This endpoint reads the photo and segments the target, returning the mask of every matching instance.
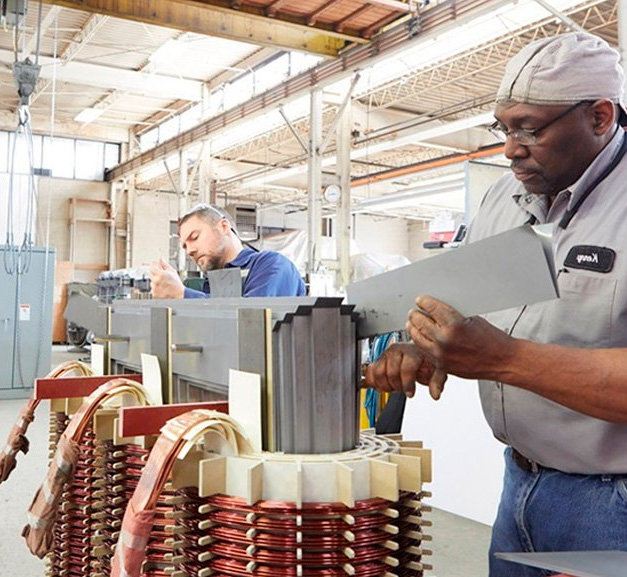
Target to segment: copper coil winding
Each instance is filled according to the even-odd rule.
[[[239,546],[225,543],[216,543],[208,549],[214,555],[248,562],[252,559],[256,562],[272,565],[284,565],[293,566],[297,564],[307,567],[340,566],[348,563],[355,564],[381,560],[387,556],[387,550],[383,548],[366,546],[357,548],[351,548],[352,555],[350,557],[345,553],[338,551],[298,549],[302,553],[298,554],[296,548],[289,551],[270,550],[263,548],[256,549],[253,553],[249,553],[247,549]]]
[[[346,577],[347,572],[343,567],[333,568],[321,568],[279,567],[273,566],[255,565],[254,570],[250,572],[248,564],[232,560],[220,559],[214,559],[212,562],[212,568],[223,573],[227,576],[242,577],[249,577],[251,573],[263,577]],[[386,570],[385,565],[377,563],[368,563],[354,567],[354,575],[358,577],[380,577]]]
[[[350,544],[352,546],[381,544],[389,538],[386,534],[376,530],[366,530],[356,533],[350,542],[343,533],[314,534],[300,533],[302,535],[277,533],[269,534],[261,532],[252,537],[247,536],[247,532],[220,526],[209,529],[208,534],[216,539],[243,544],[251,544],[268,547],[273,546],[280,549],[288,548],[292,549],[298,547],[323,548],[329,549],[345,547]]]
[[[98,564],[104,577],[110,573],[113,552],[127,504],[133,493],[146,462],[149,451],[136,445],[115,445],[110,441],[105,441],[99,460],[101,464],[101,479],[103,483],[102,509],[104,516],[102,527],[95,536],[100,548]],[[165,539],[171,536],[165,532],[165,514],[169,509],[164,506],[162,513],[156,520],[157,526],[152,538],[146,548],[146,561],[142,576],[155,577],[166,575],[165,568],[172,565],[167,562],[166,556],[172,549],[165,546]]]
[[[353,514],[389,508],[390,503],[384,499],[374,498],[356,501],[354,507],[350,508],[342,503],[303,503],[301,509],[294,503],[265,500],[252,505],[247,505],[244,499],[222,495],[213,495],[205,501],[217,508],[227,508],[233,510],[238,510],[247,513],[251,512],[294,515],[321,514],[325,516],[335,513],[339,515],[349,513]],[[185,495],[189,498],[195,493],[188,491]]]
[[[63,490],[63,505],[56,519],[52,532],[53,546],[49,564],[48,574],[53,577],[85,576],[95,560],[90,543],[90,539],[94,532],[92,515],[92,507],[96,500],[93,494],[96,468],[94,466],[95,453],[99,445],[92,430],[87,428],[79,441],[79,456],[76,463],[72,481],[66,484]],[[57,413],[55,417],[57,434],[66,428],[69,420],[65,413]]]
[[[420,495],[404,491],[396,504],[380,499],[368,499],[356,502],[352,509],[340,503],[305,504],[299,509],[293,504],[266,500],[249,506],[241,499],[222,495],[200,498],[195,489],[183,489],[178,494],[186,499],[174,508],[181,513],[176,523],[185,531],[176,540],[179,559],[177,567],[190,577],[205,577],[210,570],[212,576],[234,577],[254,575],[264,577],[327,577],[353,575],[378,577],[388,572],[390,564],[395,567],[394,573],[400,577],[415,577],[423,574],[419,544],[421,526]],[[396,549],[389,545],[390,533],[395,534]]]
[[[209,519],[216,523],[243,529],[247,529],[253,527],[271,530],[287,530],[319,532],[320,530],[337,532],[349,529],[354,530],[384,526],[390,521],[386,516],[377,514],[365,515],[354,518],[354,522],[350,523],[343,519],[331,518],[332,519],[318,518],[314,519],[304,516],[287,517],[283,516],[258,516],[252,521],[247,520],[247,517],[240,514],[222,511],[216,511],[209,514]]]

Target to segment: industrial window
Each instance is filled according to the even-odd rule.
[[[18,135],[15,151],[15,162],[11,163],[11,156],[15,139],[15,132],[0,131],[0,172],[10,173],[12,166],[15,173],[21,173],[28,174],[30,163],[35,171],[50,170],[53,177],[100,181],[104,180],[104,171],[113,167],[120,163],[120,145],[115,143],[106,143],[87,140],[56,137],[52,140],[49,136],[33,135],[31,147],[23,134]]]
[[[75,179],[96,180],[100,181],[104,179],[104,143],[92,141],[76,141]]]

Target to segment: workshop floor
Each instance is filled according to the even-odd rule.
[[[0,541],[0,577],[44,577],[45,562],[30,555],[20,534],[26,522],[26,512],[34,494],[44,477],[47,469],[48,408],[43,404],[38,411],[36,420],[29,427],[30,450],[27,455],[19,454],[17,467],[8,481],[0,486],[0,526],[2,530]],[[433,571],[427,574],[433,577],[485,577],[487,573],[487,553],[490,536],[490,527],[438,509],[427,514],[433,525],[424,531],[434,537],[432,542],[424,544],[424,548],[433,550],[433,556],[424,558],[425,563],[433,564]],[[23,404],[23,400],[0,401],[0,445],[4,447],[4,442]],[[66,346],[53,346],[52,363],[53,367],[66,360],[82,358],[85,354],[69,353]]]

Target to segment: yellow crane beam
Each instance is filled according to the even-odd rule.
[[[205,1],[189,0],[153,0],[149,1],[127,0],[43,0],[44,3],[79,10],[171,28],[286,50],[299,50],[329,58],[337,57],[340,51],[350,43],[369,43],[363,38],[265,16],[260,12],[229,8]]]

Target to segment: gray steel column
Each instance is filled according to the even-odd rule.
[[[186,166],[187,156],[186,152],[184,149],[179,152],[179,185],[178,189],[179,195],[179,218],[186,213],[188,209],[187,184],[187,164]],[[182,272],[186,267],[186,251],[180,246],[178,256],[178,270]]]
[[[117,269],[116,230],[116,225],[115,216],[117,213],[117,195],[119,183],[117,182],[110,182],[110,188],[109,192],[110,198],[110,202],[109,206],[110,214],[106,216],[112,220],[107,223],[109,228],[108,233],[108,255],[107,257],[109,269]]]
[[[308,253],[307,272],[312,273],[316,271],[319,260],[319,247],[321,235],[321,198],[320,193],[321,185],[322,159],[320,145],[322,138],[322,90],[315,88],[311,92],[309,153],[308,166]]]
[[[212,167],[211,140],[206,140],[203,144],[201,151],[200,166],[198,180],[199,196],[198,200],[202,203],[212,203],[216,200],[212,196]]]
[[[626,48],[627,38],[627,0],[618,0],[618,48],[620,55],[621,64],[624,70],[626,67],[625,63],[627,60],[627,52]],[[627,92],[627,79],[626,81],[625,89]]]
[[[349,95],[336,129],[336,139],[337,159],[336,172],[339,178],[341,193],[340,199],[337,205],[336,220],[336,240],[337,256],[339,263],[339,277],[336,282],[341,287],[346,287],[350,282],[350,240],[352,235],[350,207],[351,207],[350,164],[351,133],[352,125],[352,100]]]
[[[187,399],[180,399],[180,391],[174,392],[172,364],[172,351],[171,346],[172,342],[172,310],[168,307],[155,307],[150,309],[150,354],[155,355],[158,359],[161,375],[162,396],[164,404],[169,404],[175,402],[181,402]]]
[[[342,421],[343,409],[342,405],[343,389],[349,383],[342,383],[341,378],[343,374],[342,365],[345,359],[342,354],[341,331],[341,320],[338,308],[315,307],[311,315],[311,324],[312,332],[310,336],[313,362],[315,369],[312,380],[312,404],[310,408],[310,418],[314,433],[312,437],[312,452],[316,453],[337,452],[344,450],[343,444]]]
[[[135,177],[134,175],[127,179],[126,180],[126,191],[127,197],[126,216],[127,220],[126,225],[125,250],[125,268],[131,268],[133,265],[133,231],[135,203]]]

